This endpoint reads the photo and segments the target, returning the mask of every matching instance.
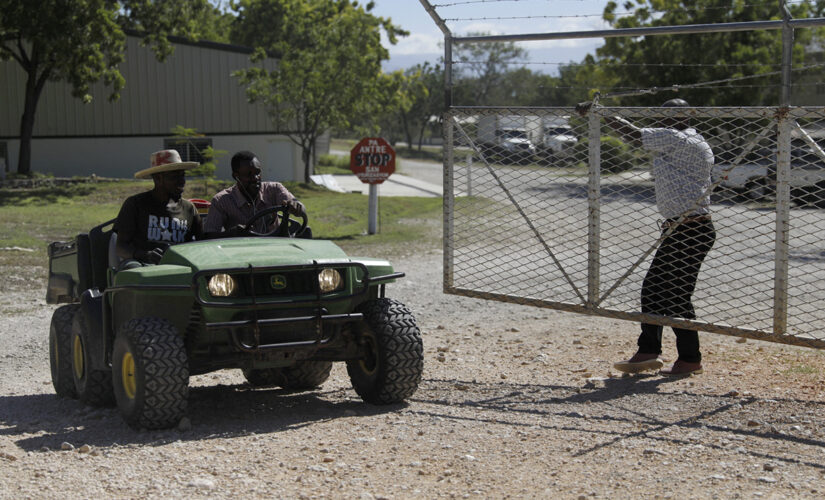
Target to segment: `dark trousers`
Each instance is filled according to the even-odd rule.
[[[716,233],[710,218],[703,220],[685,221],[675,228],[671,234],[665,238],[656,252],[643,282],[641,298],[641,312],[676,318],[695,319],[696,315],[691,299],[702,263],[715,242]],[[678,356],[683,362],[701,362],[698,331],[674,327]],[[661,354],[663,326],[643,323],[638,343],[640,353]]]

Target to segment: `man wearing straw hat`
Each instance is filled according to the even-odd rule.
[[[201,238],[203,233],[202,223],[194,204],[182,198],[185,182],[185,171],[197,167],[197,162],[182,162],[179,153],[174,150],[163,150],[151,154],[151,167],[135,173],[135,178],[142,179],[152,178],[155,186],[152,190],[129,197],[124,201],[113,229],[117,232],[117,256],[123,260],[120,266],[121,269],[147,264],[157,264],[165,251],[170,245]]]

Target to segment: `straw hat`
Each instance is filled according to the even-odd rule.
[[[137,172],[134,177],[140,179],[146,179],[157,173],[180,170],[189,170],[196,167],[200,164],[196,162],[182,162],[179,152],[175,150],[163,150],[152,153],[151,158],[151,167]]]

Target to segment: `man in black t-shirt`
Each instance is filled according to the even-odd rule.
[[[157,264],[165,251],[170,245],[201,238],[203,234],[202,223],[194,204],[182,198],[185,181],[185,171],[197,166],[197,162],[182,162],[179,153],[174,150],[164,150],[151,154],[151,167],[136,173],[135,178],[153,178],[154,188],[150,191],[131,196],[124,201],[114,226],[117,235],[117,255],[122,260],[121,269],[135,266],[135,262],[143,264]]]

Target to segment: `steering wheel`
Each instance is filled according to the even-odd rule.
[[[266,208],[257,212],[244,224],[245,231],[254,236],[271,236],[288,237],[293,238],[297,235],[302,233],[307,226],[308,220],[305,214],[301,216],[301,226],[295,231],[290,231],[290,227],[289,220],[295,220],[296,223],[298,218],[292,219],[293,215],[289,213],[289,207],[283,205]],[[256,221],[271,214],[276,214],[272,217],[278,219],[279,223],[277,227],[271,231],[265,232],[258,232],[251,229]]]

